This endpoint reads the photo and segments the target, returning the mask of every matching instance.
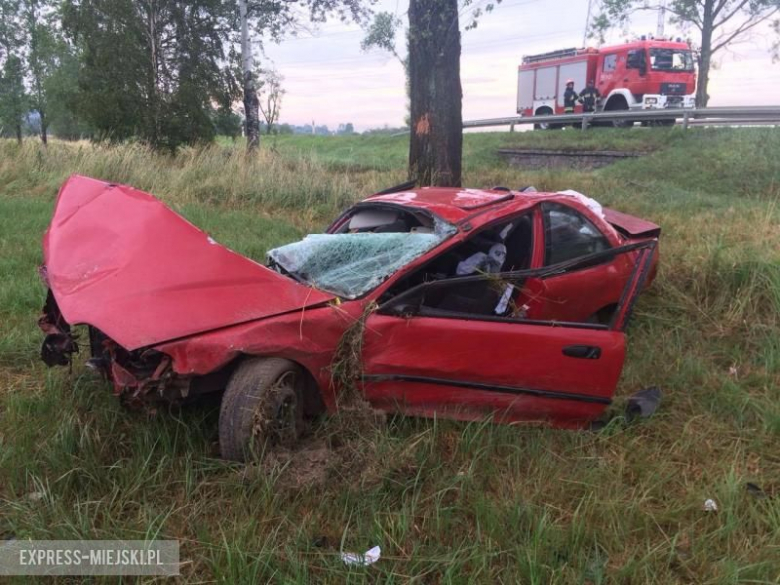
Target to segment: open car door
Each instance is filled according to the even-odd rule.
[[[511,273],[450,278],[421,284],[402,293],[387,302],[367,320],[363,350],[365,397],[377,408],[425,416],[437,415],[466,420],[483,420],[486,416],[502,422],[537,421],[564,427],[577,427],[599,416],[611,401],[621,374],[625,353],[625,330],[637,296],[647,276],[656,242],[650,241],[611,249],[554,266]],[[506,314],[476,314],[439,308],[453,304],[441,302],[442,297],[462,287],[472,287],[477,283],[490,287],[522,286],[526,279],[544,274],[569,271],[607,255],[632,254],[636,257],[634,269],[610,324],[533,321]]]

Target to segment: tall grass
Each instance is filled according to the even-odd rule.
[[[182,152],[175,160],[134,145],[107,148],[54,142],[46,151],[31,141],[21,147],[0,141],[0,534],[20,538],[180,538],[184,575],[188,581],[314,583],[780,583],[780,263],[777,130],[635,130],[622,135],[615,132],[466,135],[466,183],[475,186],[535,184],[544,189],[575,188],[621,210],[651,218],[663,227],[660,274],[652,288],[641,297],[629,334],[629,353],[609,426],[597,433],[395,417],[373,447],[374,459],[362,474],[330,469],[325,483],[290,490],[275,474],[254,473],[216,458],[216,404],[150,417],[122,410],[105,386],[79,365],[71,372],[46,370],[37,359],[36,315],[43,295],[34,271],[54,192],[66,175],[78,172],[151,190],[235,249],[259,258],[267,248],[322,226],[337,210],[367,193],[403,180],[404,139],[286,139],[267,143],[254,159],[228,144]],[[533,144],[535,134],[544,146],[575,148],[587,143],[651,150],[653,154],[594,172],[510,168],[492,153],[498,145]],[[620,413],[627,395],[647,385],[660,385],[665,392],[659,413],[648,421],[628,426]],[[346,567],[339,558],[340,550],[363,551],[381,544],[382,560],[368,568]],[[704,512],[706,498],[716,499],[718,513]],[[747,481],[760,486],[766,498],[745,489]]]

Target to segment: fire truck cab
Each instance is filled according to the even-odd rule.
[[[659,108],[695,108],[695,90],[696,78],[693,53],[685,42],[642,38],[625,44],[599,48],[566,49],[524,57],[518,71],[517,113],[526,116],[556,114],[564,112],[563,96],[567,79],[574,80],[576,92],[581,92],[588,80],[593,80],[601,96],[596,111],[608,111]],[[581,112],[582,108],[579,104],[574,112]]]

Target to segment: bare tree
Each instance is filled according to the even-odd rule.
[[[735,42],[744,39],[746,35],[763,23],[769,23],[780,14],[780,0],[672,0],[665,3],[665,9],[670,15],[673,23],[692,27],[699,32],[699,48],[698,63],[699,67],[696,102],[698,107],[706,107],[709,99],[708,91],[709,75],[713,55]],[[591,32],[603,40],[604,33],[613,26],[625,26],[636,11],[660,10],[660,5],[643,0],[600,0],[600,10],[591,27]],[[773,26],[780,34],[780,26],[775,19]]]
[[[271,134],[274,125],[278,122],[279,118],[282,100],[285,91],[282,87],[283,77],[276,70],[270,69],[261,71],[259,105],[260,109],[266,121],[267,127],[267,133]]]
[[[253,38],[265,38],[277,41],[294,32],[302,21],[322,22],[330,15],[335,15],[343,22],[351,21],[360,22],[366,18],[369,13],[369,7],[377,0],[238,0],[239,17],[238,21],[241,40],[241,62],[247,145],[249,151],[256,149],[259,144],[259,103],[252,46]]]
[[[245,132],[248,151],[254,151],[259,145],[259,102],[255,80],[253,55],[249,29],[249,14],[247,0],[239,0],[239,11],[241,38],[241,62],[243,98],[245,118]]]

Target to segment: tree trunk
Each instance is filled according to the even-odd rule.
[[[709,96],[707,91],[709,79],[709,72],[711,63],[713,27],[714,23],[713,6],[713,0],[705,0],[702,22],[702,38],[698,65],[699,65],[696,96],[696,107],[701,108],[707,107]]]
[[[410,129],[409,176],[420,186],[461,186],[462,131],[462,94],[459,65],[461,49],[458,16],[458,0],[411,0],[409,8],[409,72],[411,125]]]
[[[241,25],[241,39],[243,90],[243,99],[245,114],[245,132],[248,151],[254,151],[259,145],[259,101],[254,77],[252,51],[251,43],[249,37],[249,26],[247,12],[247,0],[239,0],[239,9]]]
[[[39,111],[40,119],[40,134],[41,140],[44,146],[47,146],[48,142],[48,132],[47,134],[48,121],[46,120],[46,116],[44,111]]]
[[[22,128],[21,124],[17,123],[15,126],[15,131],[18,144],[21,146],[22,142]]]

